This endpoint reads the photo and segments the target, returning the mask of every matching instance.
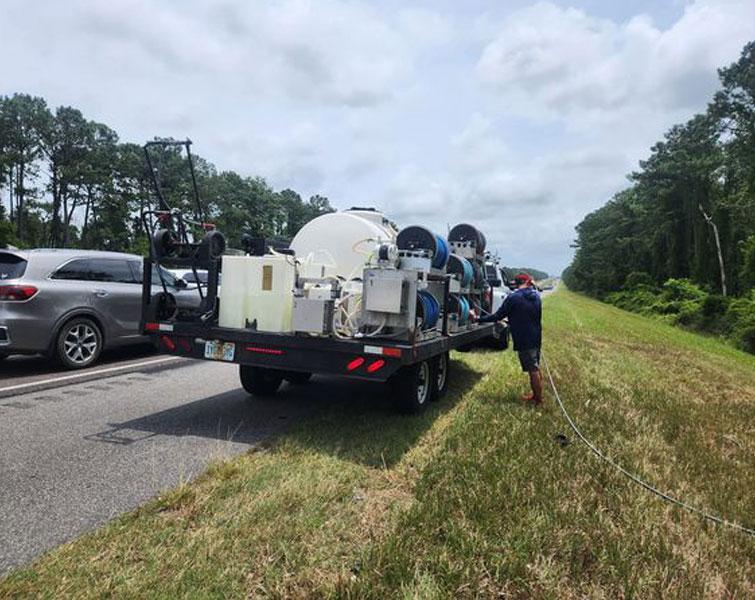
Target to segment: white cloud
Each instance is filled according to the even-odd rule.
[[[750,0],[703,0],[688,5],[680,19],[666,31],[657,29],[648,15],[639,15],[624,23],[594,17],[579,9],[563,8],[551,3],[541,2],[516,12],[504,21],[496,37],[484,49],[476,66],[477,77],[501,100],[504,109],[531,116],[580,122],[597,118],[608,120],[633,112],[670,111],[697,109],[706,102],[717,84],[716,69],[734,58],[755,32],[755,4]]]
[[[669,127],[704,109],[717,85],[716,69],[736,59],[743,44],[755,37],[755,3],[751,0],[696,0],[673,11],[645,2],[652,14],[632,15],[628,4],[557,0],[511,9],[511,3],[414,2],[350,0],[221,1],[95,0],[45,1],[1,0],[0,29],[4,58],[0,63],[0,94],[23,92],[44,96],[51,105],[69,104],[115,129],[127,141],[141,142],[156,135],[193,138],[196,152],[223,168],[267,178],[276,188],[290,187],[305,195],[322,192],[339,208],[374,203],[401,223],[426,223],[442,233],[448,223],[469,220],[479,223],[507,261],[558,270],[568,264],[575,224],[626,184],[625,176]],[[590,10],[569,6],[589,4]]]
[[[299,102],[362,106],[380,102],[390,97],[395,87],[410,73],[411,49],[400,28],[365,3],[346,3],[333,0],[286,0],[275,2],[244,3],[232,2],[213,3],[195,2],[163,3],[146,0],[78,0],[61,4],[50,1],[32,8],[25,2],[12,2],[4,9],[6,23],[23,31],[5,31],[12,39],[24,34],[51,60],[39,71],[75,65],[78,74],[83,71],[109,79],[149,73],[156,86],[179,79],[188,92],[192,80],[198,88],[214,84],[219,94],[230,90],[257,95],[270,95]]]

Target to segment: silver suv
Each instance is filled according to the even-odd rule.
[[[98,251],[37,249],[33,250],[0,250],[0,360],[11,354],[29,354],[42,353],[59,359],[63,366],[72,369],[87,367],[96,362],[103,348],[147,341],[139,331],[142,285],[142,258],[135,255]],[[162,268],[163,277],[178,300],[187,284]],[[160,279],[155,273],[151,280],[159,285]]]

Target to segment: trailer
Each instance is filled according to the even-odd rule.
[[[321,216],[306,224],[289,244],[248,235],[241,240],[242,251],[228,253],[224,236],[206,221],[198,195],[188,142],[151,142],[144,147],[159,205],[142,211],[142,220],[151,240],[149,257],[144,259],[142,298],[142,330],[162,353],[196,359],[239,364],[240,385],[253,396],[274,396],[284,381],[297,385],[306,383],[313,374],[389,383],[398,409],[415,414],[446,392],[451,376],[449,352],[492,338],[499,349],[508,346],[508,331],[503,324],[478,324],[473,316],[489,309],[490,290],[484,276],[485,237],[473,226],[461,224],[450,230],[448,240],[419,225],[397,230],[389,220],[373,209],[357,208]],[[149,154],[152,147],[185,146],[197,206],[193,215],[170,207],[164,198]],[[178,307],[163,278],[164,268],[207,272],[207,286],[197,286],[197,306]]]
[[[275,395],[284,381],[297,385],[306,383],[312,375],[326,375],[388,383],[398,409],[403,412],[414,413],[422,411],[430,400],[440,399],[445,393],[453,373],[450,368],[449,351],[470,346],[492,336],[508,340],[507,330],[499,324],[483,324],[471,330],[410,343],[398,343],[392,340],[343,340],[231,329],[197,323],[148,321],[144,323],[144,333],[151,336],[161,353],[189,358],[239,364],[240,384],[250,395],[268,397]]]

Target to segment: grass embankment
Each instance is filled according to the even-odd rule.
[[[538,412],[517,401],[524,383],[513,353],[476,352],[455,355],[456,376],[448,398],[420,417],[395,417],[380,393],[360,388],[360,396],[299,426],[266,447],[210,469],[208,473],[90,535],[58,549],[0,582],[0,596],[157,597],[309,597],[313,596],[441,598],[450,597],[752,597],[755,593],[755,539],[711,524],[658,500],[597,460],[575,440],[553,402]],[[565,401],[584,432],[620,462],[690,502],[751,526],[755,519],[755,358],[718,343],[561,290],[545,302],[546,352]],[[553,436],[565,433],[573,442],[562,448]]]

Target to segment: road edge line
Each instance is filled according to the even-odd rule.
[[[67,384],[61,382],[81,383],[101,378],[103,375],[108,376],[112,373],[115,374],[122,371],[137,370],[170,362],[180,361],[183,357],[162,357],[164,358],[153,359],[130,364],[96,370],[82,372],[34,382],[31,382],[0,388],[0,399],[10,397],[17,394],[29,393],[63,386]]]

